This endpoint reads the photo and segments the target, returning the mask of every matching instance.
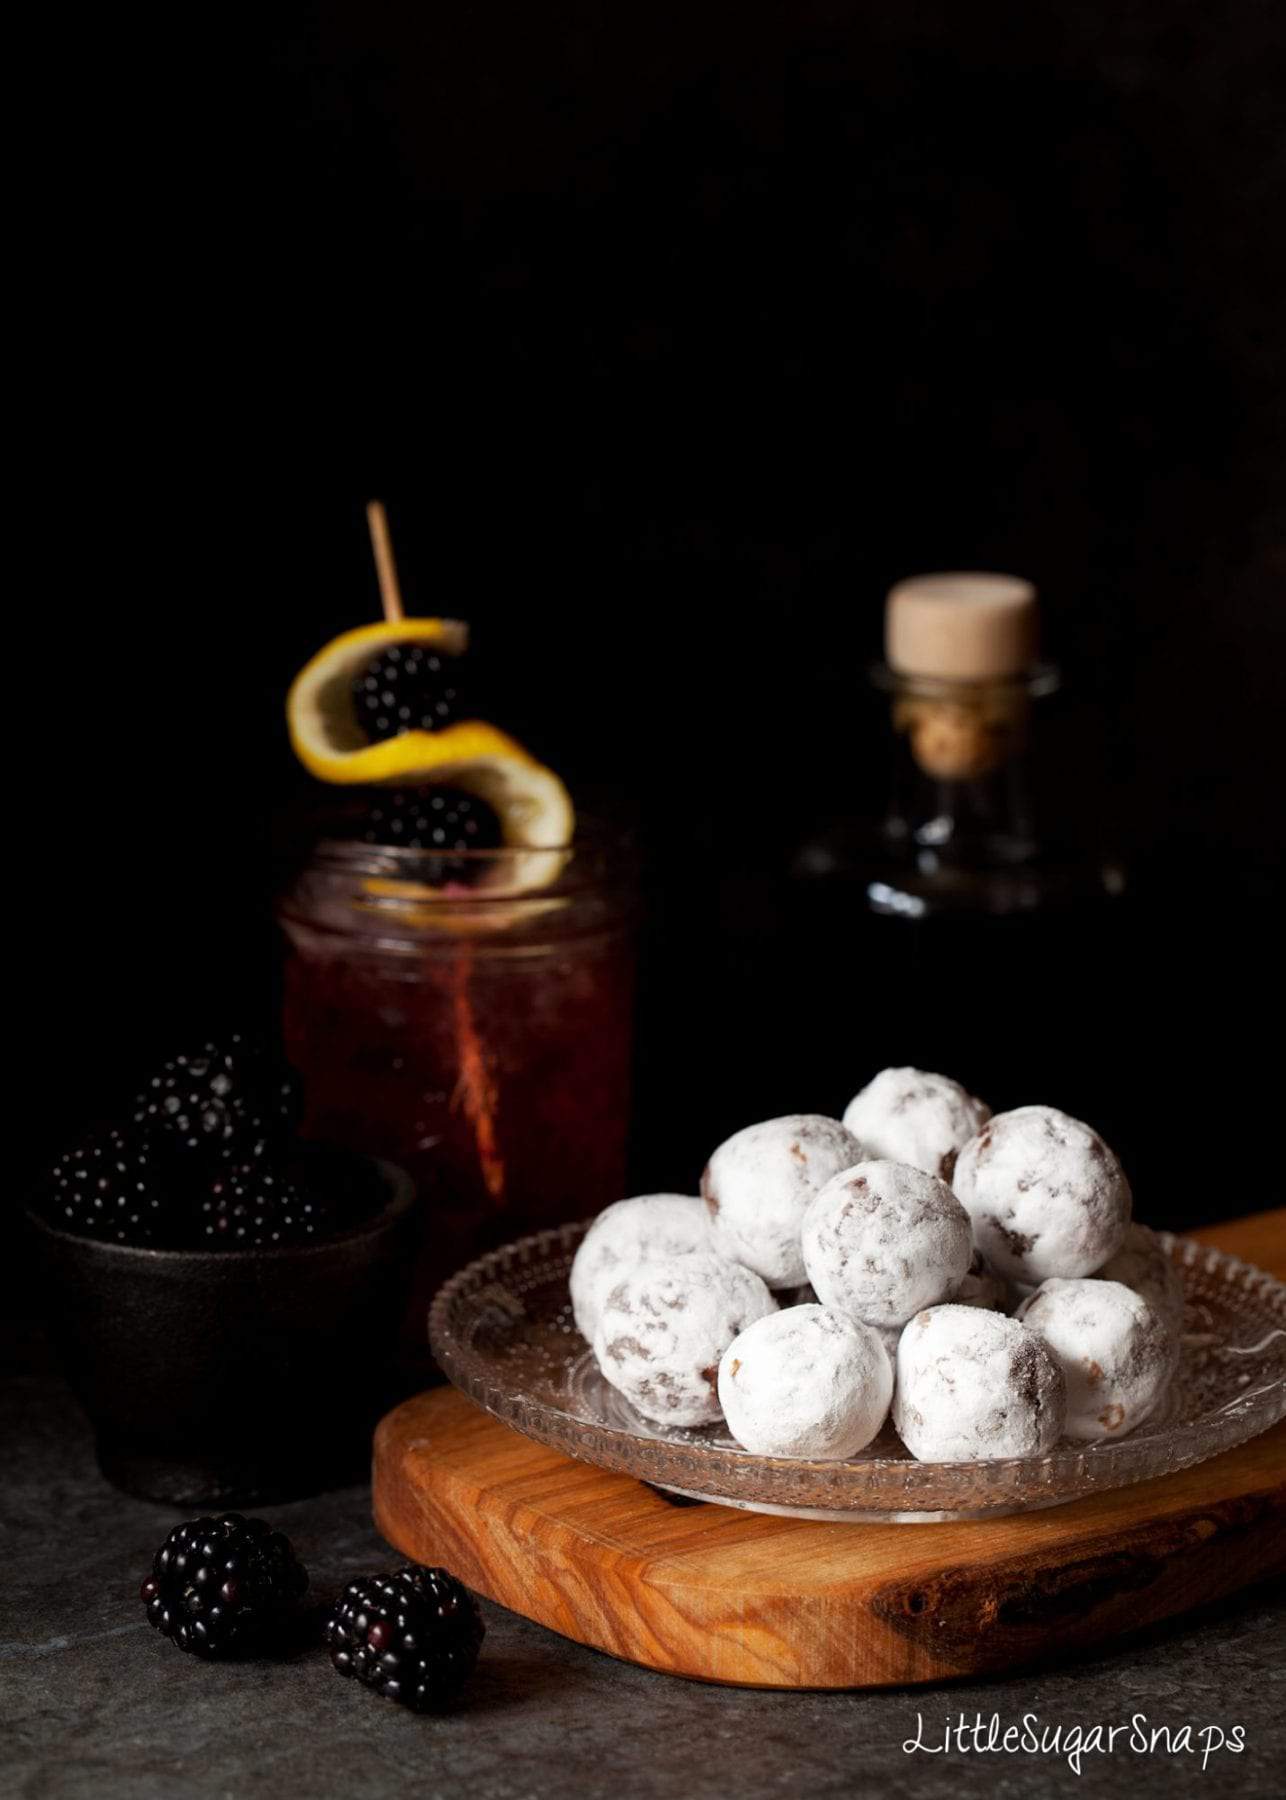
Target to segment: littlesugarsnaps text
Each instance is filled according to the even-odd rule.
[[[1246,1747],[1244,1726],[1153,1723],[1144,1713],[1135,1713],[1126,1723],[1047,1723],[1030,1711],[1014,1722],[1006,1723],[998,1713],[948,1716],[939,1727],[917,1712],[915,1735],[904,1740],[903,1749],[906,1754],[1019,1754],[1062,1757],[1078,1776],[1088,1758],[1118,1754],[1197,1757],[1203,1771],[1217,1754],[1240,1755]]]

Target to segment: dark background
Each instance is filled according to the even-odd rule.
[[[1286,35],[1278,5],[1145,0],[1133,5],[421,6],[365,0],[242,24],[213,9],[147,32],[112,21],[56,59],[39,136],[33,267],[41,403],[31,424],[33,588],[12,594],[17,931],[11,938],[20,1021],[14,1140],[24,1180],[147,1061],[230,1011],[266,1011],[272,991],[274,844],[307,788],[291,766],[281,715],[288,678],[326,638],[377,611],[361,506],[372,492],[388,500],[411,609],[468,616],[493,672],[496,716],[565,774],[577,797],[605,793],[641,830],[650,906],[635,1179],[688,1187],[704,1149],[760,1111],[838,1104],[883,1061],[880,1020],[860,1012],[841,943],[835,977],[789,995],[780,877],[809,819],[883,804],[885,723],[864,682],[889,581],[922,568],[999,566],[1035,577],[1068,690],[1051,715],[1058,752],[1050,807],[1131,858],[1137,937],[1094,992],[1068,997],[1130,1063],[1105,1125],[1151,1183],[1142,1216],[1179,1224],[1280,1202],[1278,935],[1286,438],[1282,316]],[[1013,1086],[993,1101],[1075,1100],[1042,1087],[1042,1045],[1059,1035],[1056,1010],[1030,1023],[979,1014],[980,1042],[1015,1045]],[[801,1032],[833,1054],[835,1093],[795,1092],[792,1051]],[[975,969],[942,1004],[974,1005]]]

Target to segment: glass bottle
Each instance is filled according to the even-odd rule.
[[[886,614],[886,661],[871,673],[892,727],[890,799],[883,818],[870,824],[846,820],[817,834],[797,853],[791,886],[792,940],[807,950],[817,991],[834,991],[840,1016],[861,1021],[845,1075],[853,1089],[882,1066],[908,1064],[952,1074],[997,1107],[1045,1100],[1109,1126],[1116,1102],[1116,1048],[1104,1043],[1103,1016],[1110,1003],[1109,969],[1119,961],[1118,902],[1126,884],[1119,864],[1070,841],[1057,822],[1040,818],[1035,788],[1040,702],[1059,688],[1058,670],[1036,657],[1036,595],[1030,583],[1002,575],[919,577],[892,590]],[[819,1102],[840,1109],[850,1094],[833,1092],[818,1060]],[[822,1032],[827,1059],[836,1062],[832,1034]]]

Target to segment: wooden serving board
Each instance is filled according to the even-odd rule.
[[[747,1513],[711,1504],[677,1506],[634,1479],[571,1460],[486,1415],[453,1389],[437,1389],[403,1404],[383,1420],[375,1439],[374,1507],[377,1526],[392,1545],[417,1562],[446,1565],[478,1592],[572,1639],[654,1669],[723,1683],[774,1688],[854,1688],[899,1685],[1013,1670],[1132,1632],[1286,1571],[1286,1423],[1198,1467],[1057,1508],[987,1521],[934,1524],[830,1524]],[[1279,1275],[1286,1272],[1286,1210],[1192,1234]]]

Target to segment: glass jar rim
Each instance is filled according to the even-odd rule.
[[[636,852],[632,833],[594,817],[581,817],[572,842],[564,846],[509,846],[448,852],[372,844],[356,838],[324,835],[315,840],[308,858],[278,899],[278,914],[284,924],[310,925],[390,948],[419,942],[439,931],[449,936],[463,927],[514,942],[513,927],[559,916],[588,925],[590,915],[628,911],[635,884]],[[441,882],[443,860],[463,865],[469,873],[464,880]]]
[[[417,867],[447,860],[477,869],[505,863],[520,869],[552,857],[563,859],[562,870],[600,869],[611,861],[628,858],[633,846],[633,835],[596,817],[579,816],[572,838],[565,842],[501,845],[496,847],[437,850],[376,843],[335,833],[322,833],[312,846],[311,861],[316,865],[358,873],[395,872],[410,879]]]

